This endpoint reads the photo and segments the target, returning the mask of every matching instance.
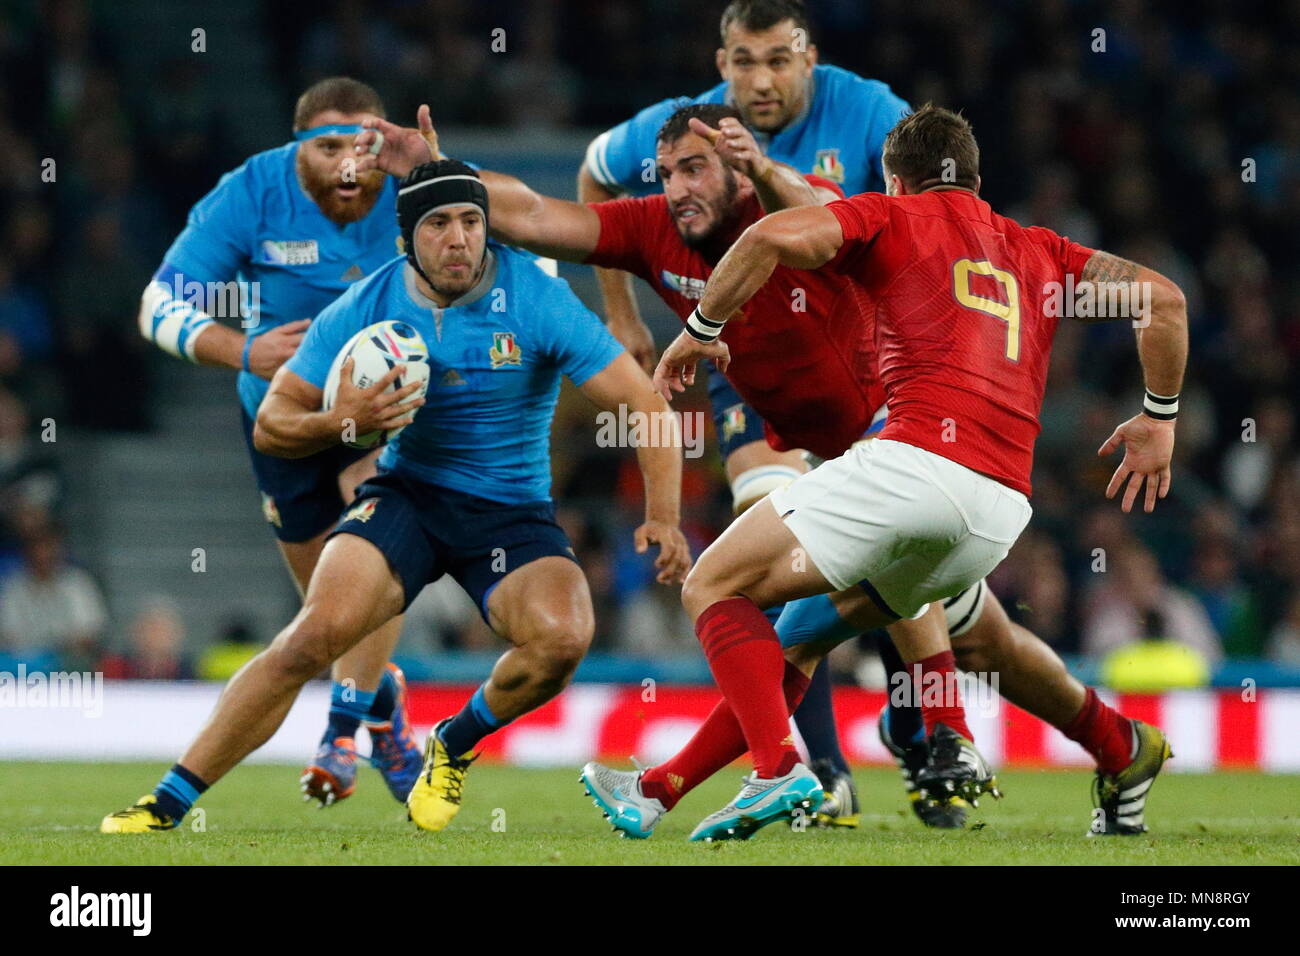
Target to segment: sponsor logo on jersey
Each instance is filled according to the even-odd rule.
[[[355,520],[363,523],[368,521],[373,514],[377,506],[379,498],[368,498],[350,508],[344,516],[343,521]]]
[[[821,149],[816,152],[816,158],[812,174],[831,180],[839,184],[843,184],[845,177],[844,167],[839,159],[839,148],[830,148],[828,149]]]
[[[661,280],[665,287],[689,299],[696,300],[702,298],[707,280],[675,274],[667,270],[661,270]]]
[[[354,282],[364,278],[364,273],[358,264],[354,264],[340,276],[340,281],[347,282]]]
[[[294,266],[315,264],[319,262],[318,246],[316,240],[263,240],[262,247],[266,262],[274,264]]]
[[[462,386],[467,384],[466,380],[456,370],[452,369],[446,372],[441,381],[441,386]]]
[[[493,343],[489,351],[492,369],[496,369],[506,365],[521,365],[522,359],[522,353],[512,332],[493,332]]]
[[[735,436],[744,433],[746,426],[746,418],[743,404],[736,404],[726,409],[723,414],[722,433],[722,440],[726,441]]]
[[[282,527],[282,523],[278,508],[273,498],[269,495],[262,493],[262,509],[265,520],[269,523],[278,528]]]

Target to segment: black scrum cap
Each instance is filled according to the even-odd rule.
[[[422,220],[439,209],[451,205],[470,203],[478,206],[482,211],[485,223],[488,219],[489,204],[487,191],[477,173],[473,168],[457,160],[445,159],[415,166],[400,182],[397,200],[398,223],[407,259],[415,269],[423,274],[415,254],[414,234]]]

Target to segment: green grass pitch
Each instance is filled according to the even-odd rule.
[[[0,864],[254,865],[259,864],[981,864],[1139,865],[1148,864],[1300,864],[1300,778],[1247,773],[1160,776],[1148,804],[1149,836],[1090,840],[1084,836],[1090,816],[1089,774],[1078,771],[1008,772],[999,775],[1006,798],[982,801],[965,832],[928,832],[910,815],[895,771],[871,767],[855,774],[865,810],[859,830],[793,832],[774,824],[747,842],[706,845],[685,842],[695,823],[736,794],[742,769],[738,763],[686,798],[647,842],[618,839],[581,791],[576,770],[532,770],[483,765],[471,770],[463,809],[449,830],[437,835],[417,832],[370,768],[362,768],[357,793],[338,805],[321,811],[301,802],[296,792],[297,767],[257,765],[240,767],[203,799],[205,832],[196,832],[189,823],[178,831],[142,836],[107,836],[97,833],[98,820],[149,790],[165,767],[155,764],[0,763]]]

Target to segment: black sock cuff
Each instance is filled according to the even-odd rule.
[[[195,774],[184,767],[179,763],[175,763],[171,769],[171,772],[177,775],[191,786],[200,794],[204,792],[209,788],[208,784]]]

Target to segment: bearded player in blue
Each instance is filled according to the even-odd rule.
[[[272,376],[300,344],[312,316],[391,258],[398,249],[394,183],[372,173],[355,174],[353,144],[362,117],[384,113],[376,91],[350,78],[334,77],[311,86],[296,102],[293,143],[257,154],[226,176],[192,209],[186,228],[171,246],[144,296],[139,318],[142,335],[170,353],[197,363],[237,369],[243,427],[265,514],[301,594],[305,589],[328,533],[354,488],[374,471],[373,454],[340,446],[289,462],[262,454],[251,446],[252,427]],[[404,800],[422,763],[406,717],[404,677],[388,660],[402,627],[396,619],[336,662],[328,723],[317,753],[300,780],[304,794],[327,805],[354,792],[357,757],[353,738],[364,720],[371,740],[371,759],[397,799]],[[190,794],[188,782],[178,779],[165,782],[162,801],[176,809]],[[213,319],[215,310],[239,321],[240,331]]]
[[[819,61],[806,10],[800,0],[733,0],[723,11],[716,65],[723,81],[699,96],[670,98],[652,105],[592,140],[578,175],[578,194],[582,202],[601,202],[623,195],[643,196],[660,190],[655,164],[657,132],[675,111],[692,103],[728,103],[736,106],[766,157],[836,182],[846,195],[885,190],[880,158],[885,136],[909,108],[886,84]],[[721,452],[732,491],[734,512],[738,515],[773,490],[791,482],[808,468],[800,451],[776,452],[765,441],[763,420],[709,364],[708,387]],[[857,797],[834,725],[828,667],[821,665],[794,717],[827,797],[818,813],[818,822],[855,826],[858,819]],[[894,708],[889,713],[884,741],[899,762],[907,782],[915,812],[927,825],[956,826],[961,810],[921,797],[913,779],[927,758],[919,711]],[[628,273],[597,268],[609,329],[647,368],[654,366],[654,342],[639,314]],[[808,601],[787,613],[786,627],[812,634],[837,623],[837,616],[827,601]],[[903,666],[891,642],[881,639],[881,653],[892,670]],[[721,209],[697,209],[699,221],[719,216]],[[679,203],[678,217],[690,214],[689,203]],[[768,611],[775,621],[779,606]]]
[[[562,374],[599,407],[625,410],[630,421],[677,422],[645,373],[560,279],[546,275],[531,256],[487,240],[488,194],[473,169],[452,159],[418,165],[402,181],[397,197],[406,256],[388,263],[326,308],[312,324],[301,347],[277,374],[258,412],[254,438],[259,451],[298,459],[338,445],[349,426],[357,434],[405,426],[381,455],[378,474],[357,489],[357,500],[334,529],[312,576],[303,609],[288,627],[232,680],[200,735],[170,772],[189,781],[197,796],[275,733],[304,682],[367,635],[402,613],[425,585],[449,573],[475,601],[488,624],[512,645],[459,713],[440,721],[428,738],[421,772],[406,801],[410,817],[422,830],[441,831],[458,812],[474,749],[484,737],[562,691],[589,645],[594,625],[590,592],[550,501],[549,433]],[[399,364],[369,389],[351,385],[352,359],[345,361],[332,409],[321,411],[329,368],[344,346],[359,330],[383,320],[401,321],[420,333],[427,345],[431,376],[427,400],[414,396],[418,381],[387,391],[406,369]],[[658,543],[658,581],[680,584],[692,560],[679,526],[681,440],[636,447],[646,489],[646,520],[633,532],[638,553]],[[183,816],[160,808],[156,792],[102,822],[104,832],[147,832],[174,828]]]

